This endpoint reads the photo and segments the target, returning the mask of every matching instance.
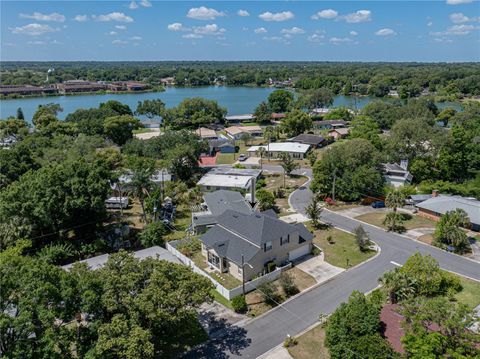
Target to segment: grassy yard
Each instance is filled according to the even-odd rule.
[[[435,227],[436,222],[426,218],[416,215],[412,215],[400,212],[404,220],[403,227],[407,230],[421,228],[431,227]],[[382,228],[388,228],[382,223],[387,213],[383,212],[372,212],[356,217],[356,219],[363,221]]]
[[[298,344],[292,347],[288,348],[289,354],[295,359],[326,359],[330,358],[328,349],[324,346],[325,334],[325,330],[320,324],[305,333],[297,338]]]
[[[228,289],[232,289],[239,286],[243,283],[228,273],[221,273],[217,271],[207,271],[208,266],[205,258],[200,251],[196,251],[190,259],[200,268],[206,271],[209,275],[223,286]]]
[[[219,153],[217,157],[216,163],[219,164],[232,164],[236,162],[237,161],[240,154],[244,154],[247,155],[247,151],[246,150],[250,147],[254,145],[257,145],[266,141],[262,138],[253,138],[252,140],[248,142],[248,147],[243,141],[237,140],[234,144],[239,147],[239,148],[238,152],[234,154],[232,153]]]
[[[165,237],[164,235],[165,241],[170,241],[182,239],[186,237],[186,229],[190,226],[191,222],[191,213],[189,207],[184,205],[178,206],[174,223],[174,227],[176,228],[176,231],[172,231],[168,233]]]
[[[292,213],[287,211],[290,207],[288,203],[288,198],[291,193],[296,189],[305,183],[308,179],[307,177],[298,175],[285,176],[285,189],[284,186],[284,179],[282,174],[274,174],[265,176],[265,182],[267,186],[263,187],[271,192],[280,188],[283,189],[284,193],[283,198],[276,198],[275,203],[279,211],[279,216],[287,215]]]
[[[458,277],[461,282],[463,288],[460,292],[455,295],[456,299],[460,302],[468,305],[473,308],[480,304],[480,282],[475,281],[459,276]]]
[[[347,260],[350,267],[358,264],[374,256],[377,252],[373,251],[363,252],[360,251],[353,235],[332,227],[327,229],[322,229],[313,231],[311,224],[307,224],[307,228],[313,232],[315,236],[313,242],[323,250],[325,257],[325,261],[335,266],[342,268],[347,268]],[[332,237],[332,244],[328,243],[327,237]]]
[[[262,294],[258,290],[254,290],[246,295],[246,300],[248,307],[248,315],[255,317],[260,315],[266,312],[273,307],[267,304],[263,300]],[[285,271],[292,276],[295,283],[300,292],[314,285],[316,282],[314,278],[308,274],[295,267],[292,268]],[[272,282],[277,288],[278,291],[281,295],[281,302],[285,301],[287,298],[281,287],[278,279]]]

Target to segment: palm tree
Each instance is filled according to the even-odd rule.
[[[413,296],[416,292],[416,284],[413,280],[409,278],[397,268],[392,271],[386,272],[379,280],[379,281],[383,288],[387,292],[390,302],[393,304]]]
[[[389,224],[389,230],[395,230],[398,222],[401,220],[398,215],[397,211],[398,207],[402,207],[405,202],[405,196],[403,192],[397,189],[393,189],[387,194],[386,198],[385,203],[387,207],[392,209],[393,211],[392,215],[387,215],[384,222]]]
[[[262,146],[261,146],[258,151],[258,153],[260,156],[260,162],[261,168],[263,171],[263,157],[267,154],[267,150]]]
[[[142,212],[145,224],[147,224],[147,219],[144,202],[145,198],[149,196],[149,192],[152,187],[151,177],[155,170],[154,162],[147,160],[136,159],[133,164],[132,171],[132,176],[130,185],[131,189],[131,194],[138,199],[140,203],[142,208]]]

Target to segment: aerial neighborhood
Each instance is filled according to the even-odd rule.
[[[475,23],[480,17],[474,1],[448,0],[427,5],[441,15],[417,17],[425,3],[374,2],[363,10],[354,2],[327,5],[317,2],[218,2],[212,3],[135,1],[92,3],[57,2],[55,13],[46,2],[2,2],[0,89],[0,358],[52,358],[149,359],[158,358],[367,359],[480,358],[480,68]],[[388,8],[395,20],[383,18],[392,28],[377,28]],[[398,24],[407,24],[415,36]],[[186,61],[162,61],[171,57]]]

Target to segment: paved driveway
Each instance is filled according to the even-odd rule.
[[[296,264],[297,268],[314,277],[318,284],[319,283],[324,282],[330,279],[336,275],[344,271],[345,269],[334,266],[324,261],[323,255],[319,255],[308,259],[303,261],[303,262]]]

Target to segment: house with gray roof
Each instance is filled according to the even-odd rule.
[[[251,206],[241,193],[235,191],[223,190],[218,190],[218,191],[207,193],[203,196],[204,203],[192,211],[192,230],[196,233],[204,233],[207,228],[214,226],[217,222],[217,217],[219,216],[229,209],[240,213],[249,214],[253,211]]]
[[[258,212],[244,213],[229,209],[217,217],[217,223],[206,232],[200,239],[202,243],[202,253],[210,268],[222,272],[227,272],[241,281],[243,276],[246,281],[266,273],[268,263],[280,266],[306,255],[311,252],[313,236],[303,224],[292,225],[282,221],[271,213],[262,213]],[[242,262],[245,263],[242,270]]]
[[[458,196],[440,195],[435,191],[432,198],[428,199],[417,204],[418,212],[419,215],[435,220],[439,219],[441,215],[445,214],[446,212],[453,211],[457,209],[461,209],[465,211],[470,221],[470,229],[474,231],[480,231],[480,201],[473,198],[469,198]]]
[[[394,163],[387,163],[383,164],[383,170],[385,181],[386,183],[391,185],[397,188],[406,185],[411,184],[413,177],[408,170],[408,161],[401,161],[400,164]]]

